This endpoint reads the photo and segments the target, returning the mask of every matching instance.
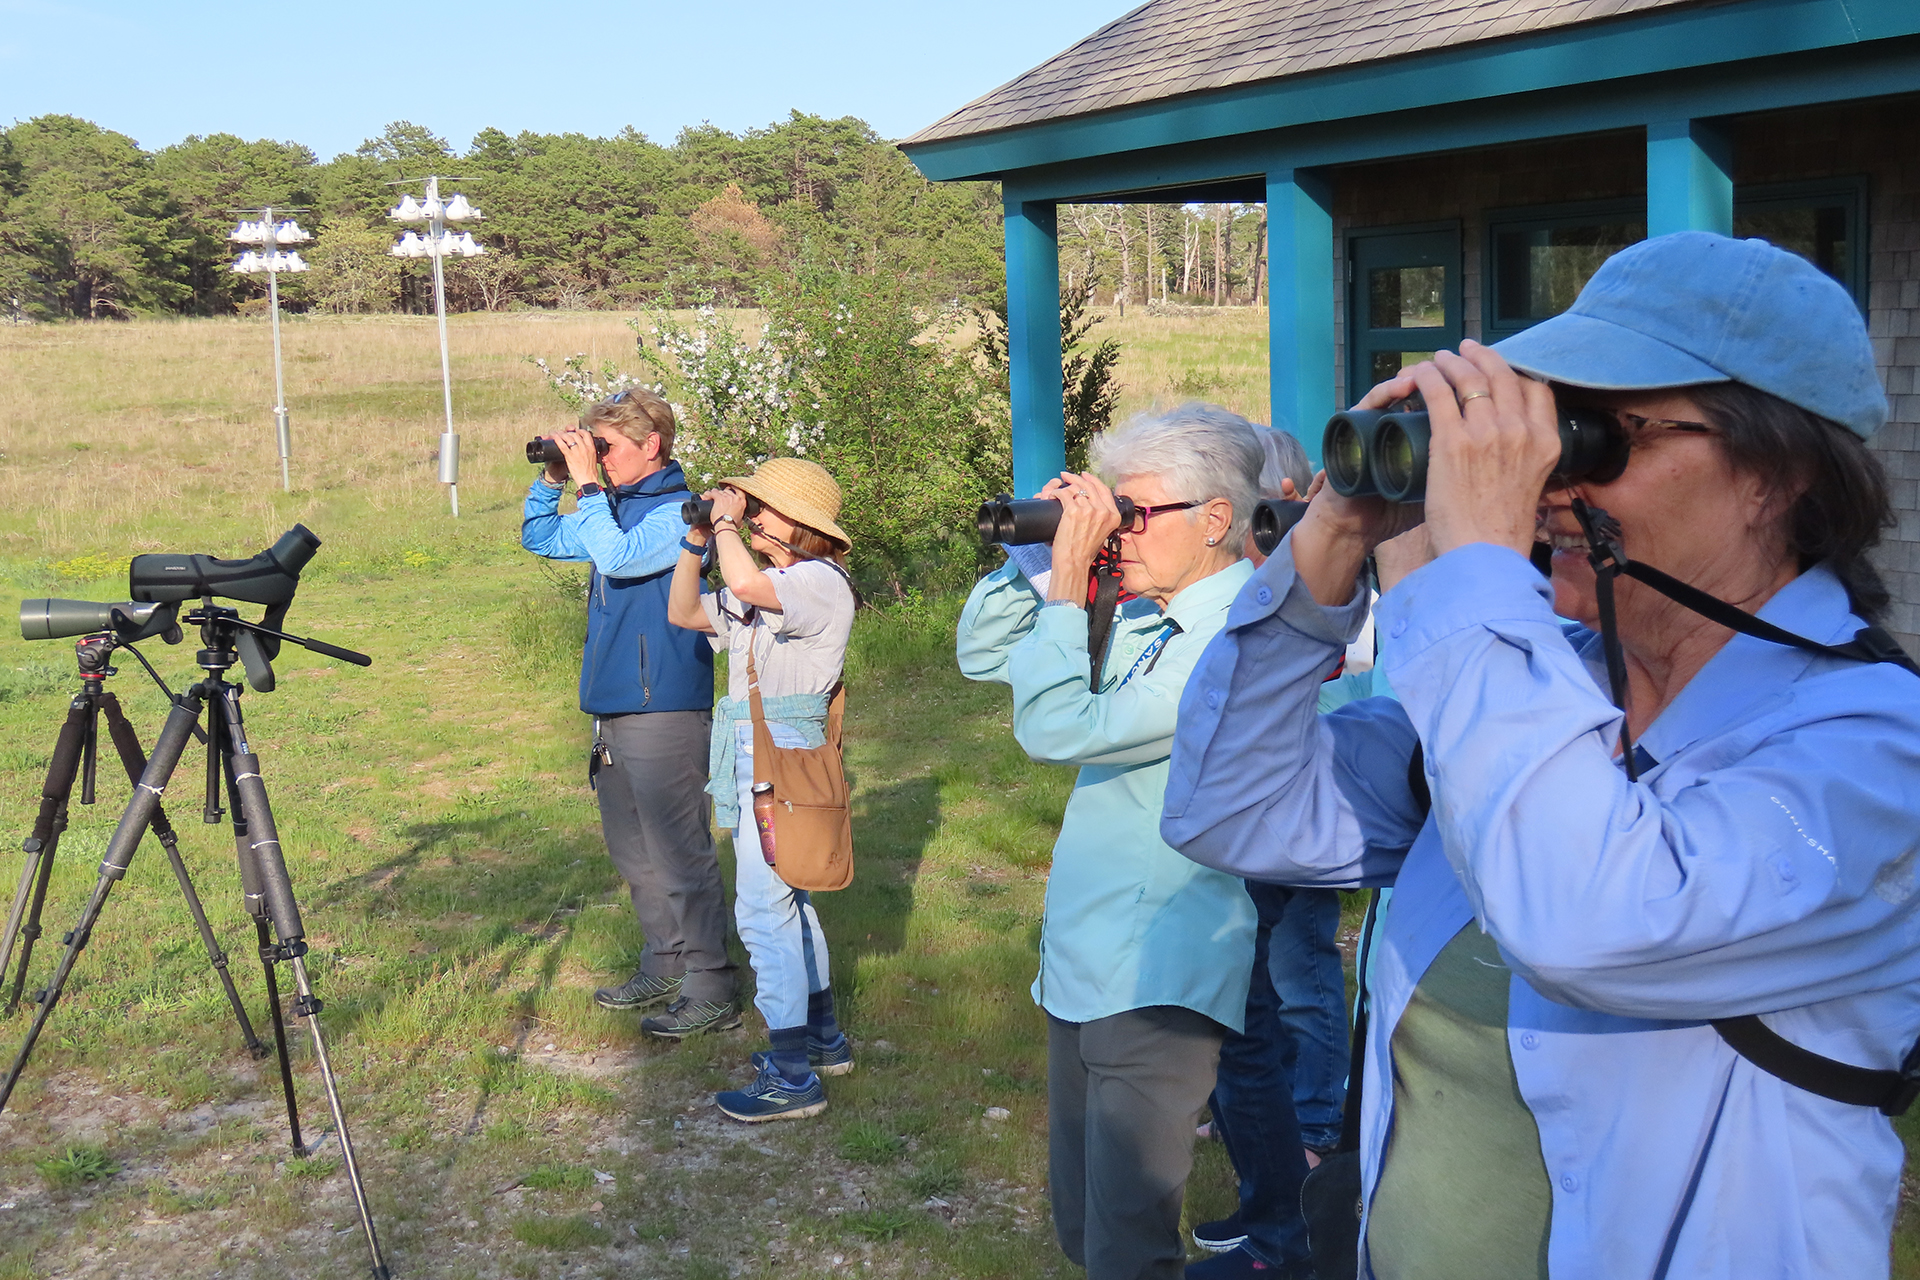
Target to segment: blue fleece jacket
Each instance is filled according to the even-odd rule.
[[[633,485],[586,496],[571,515],[557,513],[562,490],[538,478],[529,489],[523,514],[522,546],[545,559],[591,562],[587,632],[580,684],[580,709],[594,716],[678,710],[711,710],[714,690],[713,655],[705,634],[672,626],[666,618],[669,587],[685,529],[678,508],[690,494],[679,463],[674,462]]]

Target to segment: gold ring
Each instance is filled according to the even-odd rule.
[[[1476,398],[1491,398],[1491,393],[1483,390],[1471,392],[1461,398],[1460,404],[1463,409],[1465,404]]]

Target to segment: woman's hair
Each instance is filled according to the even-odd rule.
[[[1890,602],[1889,592],[1867,557],[1893,522],[1887,479],[1882,465],[1856,433],[1770,394],[1734,381],[1688,387],[1686,392],[1720,431],[1730,465],[1778,491],[1804,490],[1781,517],[1785,542],[1802,571],[1825,561],[1847,588],[1852,612],[1870,622],[1880,622]]]
[[[1222,544],[1230,548],[1241,548],[1246,542],[1266,456],[1259,436],[1264,429],[1217,405],[1192,401],[1170,411],[1138,415],[1122,426],[1095,437],[1092,447],[1093,467],[1111,483],[1130,476],[1157,476],[1175,500],[1201,502],[1222,497],[1232,504],[1232,523]],[[1190,523],[1198,512],[1185,512]]]
[[[1277,499],[1283,497],[1281,479],[1292,479],[1296,498],[1304,499],[1312,481],[1312,470],[1303,445],[1291,432],[1278,428],[1264,428],[1255,426],[1255,430],[1260,441],[1265,458],[1259,477],[1260,497]]]
[[[656,434],[660,437],[660,460],[670,459],[677,424],[671,407],[661,396],[637,387],[592,404],[579,419],[581,428],[590,431],[601,426],[620,435],[642,446],[649,435]]]
[[[808,526],[794,522],[794,532],[787,542],[808,557],[830,561],[846,569],[848,550],[845,545]]]

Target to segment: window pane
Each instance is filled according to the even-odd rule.
[[[1370,271],[1368,281],[1369,311],[1368,326],[1373,329],[1430,328],[1445,326],[1445,266],[1379,268]]]
[[[1569,307],[1585,283],[1608,257],[1630,244],[1645,238],[1644,222],[1620,221],[1600,223],[1497,230],[1494,237],[1496,322],[1502,325],[1527,325],[1561,313]]]
[[[1736,213],[1733,233],[1740,238],[1759,237],[1801,256],[1841,283],[1851,288],[1851,251],[1847,206],[1836,204]]]
[[[1373,351],[1370,358],[1370,386],[1391,379],[1403,369],[1431,358],[1434,353],[1430,350],[1415,351]]]

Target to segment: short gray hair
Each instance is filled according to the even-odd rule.
[[[1190,402],[1170,411],[1142,414],[1094,439],[1091,452],[1094,468],[1111,483],[1130,476],[1157,476],[1175,500],[1201,503],[1218,497],[1232,505],[1232,523],[1223,542],[1230,547],[1243,546],[1248,535],[1266,453],[1258,436],[1265,432],[1243,417],[1217,405]],[[1190,522],[1197,513],[1187,512]]]
[[[1261,497],[1276,499],[1283,497],[1281,479],[1292,479],[1296,498],[1304,498],[1312,481],[1312,472],[1303,444],[1291,433],[1281,428],[1256,428],[1265,456],[1259,479]]]

